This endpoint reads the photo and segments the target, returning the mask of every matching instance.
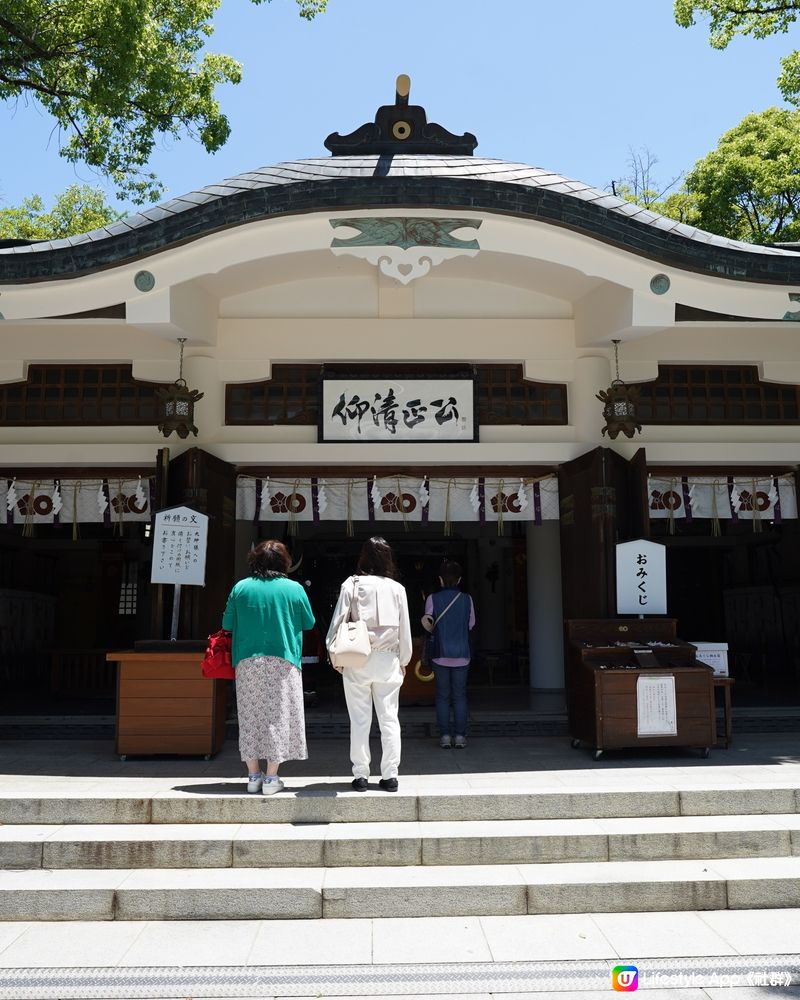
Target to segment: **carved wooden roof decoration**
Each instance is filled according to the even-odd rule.
[[[390,155],[395,154],[419,154],[471,155],[478,144],[476,137],[470,133],[457,136],[436,123],[428,122],[425,108],[409,104],[410,78],[404,74],[397,77],[395,104],[379,106],[374,122],[365,124],[347,135],[332,133],[324,141],[325,147],[335,156],[358,154]]]

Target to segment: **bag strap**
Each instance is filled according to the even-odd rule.
[[[455,596],[449,603],[439,616],[434,619],[433,628],[435,629],[438,624],[462,594],[462,592],[458,592]]]
[[[357,596],[358,576],[352,576],[353,586],[353,591],[350,600],[350,604],[346,621],[355,621],[359,620],[356,613],[354,615],[354,607],[357,612]]]

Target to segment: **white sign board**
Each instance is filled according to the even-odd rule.
[[[455,441],[477,441],[477,427],[475,417],[474,381],[469,378],[418,379],[401,377],[379,378],[324,378],[323,384],[320,441],[374,442]]]
[[[666,550],[664,545],[642,539],[616,545],[617,614],[655,615],[667,613],[666,573]]]
[[[156,513],[155,517],[151,579],[151,583],[204,585],[208,523],[208,516],[184,506],[179,506]]]
[[[677,735],[677,723],[675,678],[672,674],[664,676],[648,675],[638,676],[636,689],[637,705],[637,736],[658,736]]]

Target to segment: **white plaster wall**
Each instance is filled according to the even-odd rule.
[[[167,440],[174,455],[194,444],[238,464],[441,463],[443,450],[435,445],[318,445],[315,428],[224,426],[224,383],[267,379],[273,363],[347,362],[522,363],[527,377],[568,384],[570,424],[562,427],[485,427],[479,445],[448,445],[446,461],[476,466],[498,464],[557,464],[609,440],[601,438],[601,404],[594,395],[613,378],[608,337],[620,333],[621,377],[632,382],[654,378],[660,363],[709,363],[756,364],[765,379],[800,384],[800,326],[788,321],[751,325],[699,323],[673,325],[674,302],[748,316],[783,315],[788,289],[681,273],[556,227],[502,217],[458,213],[484,219],[478,234],[482,250],[474,257],[448,261],[407,287],[383,276],[366,261],[333,256],[328,250],[333,233],[326,214],[274,220],[230,230],[147,259],[79,279],[3,288],[0,330],[0,383],[20,380],[30,362],[131,362],[135,378],[167,382],[177,377],[177,336],[188,336],[184,373],[187,383],[205,394],[195,409],[200,435],[189,441]],[[626,455],[645,445],[650,463],[797,463],[800,427],[651,427],[633,441],[618,440],[613,446]],[[156,449],[165,443],[155,428],[66,427],[62,428],[0,428],[0,465],[127,464],[153,461]],[[129,321],[56,321],[35,318],[106,305],[127,300]],[[648,280],[659,270],[670,275],[673,284],[667,296],[652,296]],[[145,267],[157,276],[153,294],[133,289],[133,274]]]
[[[334,232],[329,221],[335,217],[375,216],[376,210],[316,213],[266,220],[228,229],[140,260],[75,279],[3,286],[2,311],[8,320],[67,314],[123,302],[136,305],[170,288],[195,281],[217,299],[251,290],[240,286],[238,275],[242,270],[252,276],[254,288],[277,282],[290,261],[293,278],[336,276],[336,261],[347,260],[329,253]],[[560,298],[580,299],[599,283],[608,282],[644,295],[647,303],[684,303],[723,313],[780,319],[790,304],[787,287],[726,280],[667,267],[585,236],[541,222],[460,210],[458,216],[482,221],[478,234],[481,249],[469,273],[472,278],[526,286],[512,277],[509,282],[509,260],[523,263],[532,276],[539,272],[548,276],[537,291]],[[667,273],[672,283],[668,294],[658,299],[649,292],[649,281],[655,273]],[[149,269],[157,279],[154,291],[139,293],[133,282],[137,270]],[[415,210],[413,214],[434,217],[450,214],[440,209]],[[405,209],[383,211],[386,216],[408,215]]]
[[[272,317],[375,317],[378,312],[378,285],[376,276],[370,268],[362,277],[342,276],[315,277],[270,285],[220,300],[219,315],[223,317],[244,317],[249,318]]]
[[[446,277],[448,266],[446,262],[430,275],[429,279],[417,282],[414,287],[414,313],[416,317],[429,317],[440,318],[455,317],[464,318],[479,317],[489,319],[500,318],[549,318],[572,319],[572,303],[531,289],[493,281],[453,279]]]

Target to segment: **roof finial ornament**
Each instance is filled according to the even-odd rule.
[[[410,77],[406,74],[399,74],[396,80],[396,105],[401,106],[407,106],[410,92],[411,82]]]
[[[405,153],[412,154],[471,155],[478,143],[476,137],[470,133],[457,136],[435,123],[429,123],[424,107],[409,104],[411,81],[407,74],[399,74],[396,80],[395,104],[382,106],[377,111],[374,123],[366,123],[350,134],[344,135],[333,133],[326,138],[324,145],[335,156],[359,154],[375,154],[379,155]]]

